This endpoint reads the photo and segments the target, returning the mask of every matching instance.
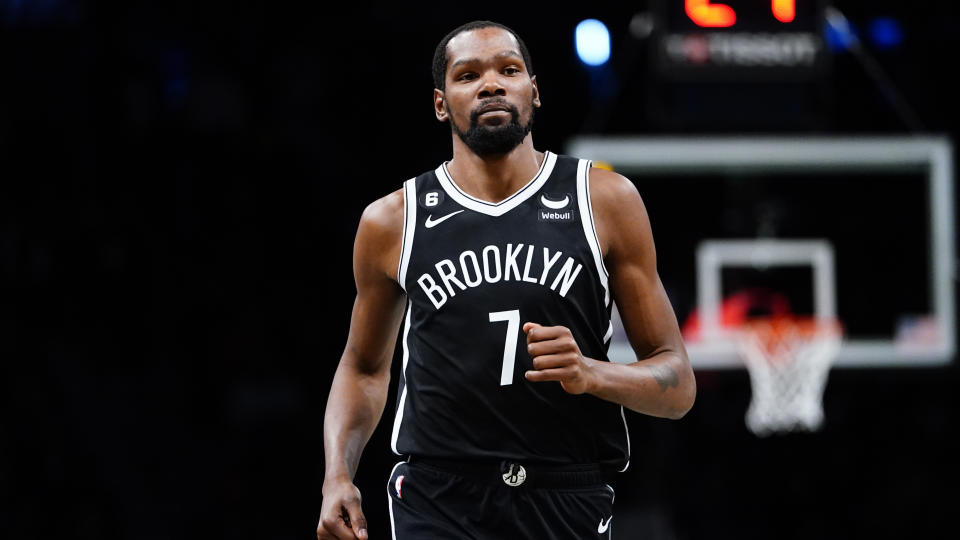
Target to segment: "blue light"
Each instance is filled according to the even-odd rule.
[[[831,52],[840,52],[845,51],[857,44],[859,40],[856,29],[850,22],[845,19],[833,19],[828,18],[825,27],[825,33],[824,37],[828,48]]]
[[[610,36],[607,27],[597,19],[587,19],[578,24],[575,31],[575,44],[578,55],[581,61],[590,66],[601,66],[610,59]]]
[[[891,49],[900,45],[903,40],[903,31],[899,21],[891,17],[880,17],[871,21],[868,29],[872,42],[877,48],[884,49]]]

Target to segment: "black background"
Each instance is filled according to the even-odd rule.
[[[908,127],[852,54],[836,53],[822,81],[758,89],[749,82],[663,84],[652,69],[647,43],[627,31],[632,16],[650,3],[591,2],[589,6],[411,4],[392,2],[329,6],[313,3],[18,1],[0,0],[0,504],[0,538],[311,538],[320,513],[323,464],[322,419],[330,381],[344,344],[354,292],[350,262],[353,237],[363,206],[450,156],[448,129],[431,114],[430,57],[441,36],[464,21],[494,19],[515,28],[532,52],[543,101],[534,132],[537,148],[559,151],[573,134],[702,134],[706,133],[905,134]],[[931,537],[954,513],[957,369],[953,366],[911,370],[834,370],[824,399],[828,423],[820,433],[756,439],[742,424],[750,393],[746,372],[699,372],[697,405],[681,422],[630,415],[633,463],[617,486],[616,538],[794,538]],[[955,137],[958,4],[850,1],[835,2],[862,29],[873,16],[897,15],[907,38],[900,48],[871,51],[923,123],[922,132]],[[388,538],[384,485],[392,462],[386,420],[373,436],[357,476],[374,538]],[[600,18],[612,29],[614,56],[607,72],[587,72],[572,49],[573,27],[586,16]],[[734,114],[699,106],[710,96],[742,97]],[[670,231],[654,225],[658,244],[670,242]]]

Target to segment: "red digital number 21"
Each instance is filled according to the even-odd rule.
[[[736,22],[736,13],[730,6],[718,3],[713,3],[709,0],[685,0],[685,10],[689,18],[701,27],[730,27]],[[788,23],[794,20],[796,0],[771,0],[771,11],[775,18],[782,23]]]

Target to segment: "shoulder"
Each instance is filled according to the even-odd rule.
[[[358,227],[354,250],[355,254],[355,264],[377,268],[393,277],[399,260],[404,224],[404,202],[403,187],[370,203],[362,213]]]
[[[391,193],[376,200],[367,205],[361,216],[360,227],[370,229],[374,232],[389,232],[398,228],[402,229],[404,218],[404,189],[400,188]]]
[[[639,192],[632,181],[620,174],[604,169],[592,167],[589,172],[589,182],[591,206],[597,235],[604,258],[611,256],[615,258],[629,252],[633,252],[643,245],[647,244],[651,234],[649,220],[645,206]]]
[[[590,197],[595,213],[599,210],[606,211],[611,210],[636,208],[643,205],[639,192],[633,183],[623,175],[604,169],[592,166],[589,171],[589,179]]]

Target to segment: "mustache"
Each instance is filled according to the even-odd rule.
[[[484,108],[493,105],[500,105],[508,109],[513,119],[519,118],[519,111],[516,106],[508,102],[502,98],[498,97],[489,99],[483,102],[470,112],[470,118],[471,124],[476,124],[480,114],[480,111]]]

